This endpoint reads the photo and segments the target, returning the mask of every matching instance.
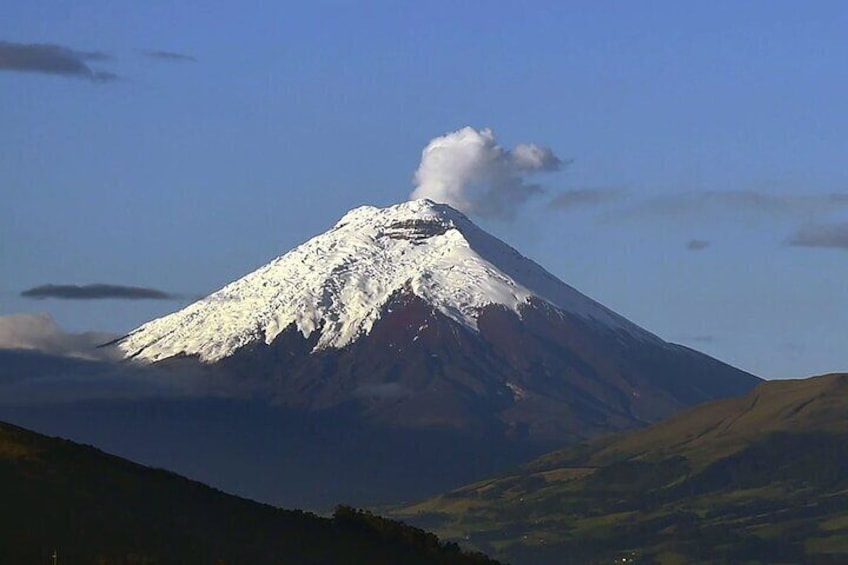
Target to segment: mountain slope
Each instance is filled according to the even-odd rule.
[[[529,297],[539,297],[567,312],[647,341],[659,339],[584,296],[502,242],[476,227],[466,216],[451,207],[426,200],[417,200],[382,209],[366,206],[348,212],[331,230],[314,238],[263,267],[182,310],[139,327],[118,343],[129,357],[152,362],[177,355],[198,355],[203,362],[220,361],[246,345],[259,341],[268,345],[288,327],[295,326],[305,339],[318,333],[313,350],[344,347],[369,333],[393,297],[400,293],[415,295],[448,318],[474,331],[480,310],[495,303],[517,313]]]
[[[0,422],[0,521],[3,533],[0,562],[24,565],[49,562],[54,550],[62,564],[115,563],[181,564],[186,563],[457,563],[492,563],[483,555],[462,554],[455,546],[441,544],[431,534],[342,506],[331,520],[298,511],[286,511],[231,496],[167,472],[146,468],[69,441],[46,437]]]
[[[440,534],[465,539],[518,563],[587,563],[627,556],[664,563],[715,562],[838,563],[848,559],[848,399],[848,374],[836,374],[802,380],[765,382],[746,396],[705,404],[649,428],[561,450],[527,464],[516,474],[474,484],[400,511],[396,514],[435,529]]]
[[[290,408],[317,411],[354,405],[368,421],[394,427],[449,429],[478,437],[505,438],[553,445],[652,423],[698,402],[746,393],[759,379],[691,350],[664,341],[576,291],[448,206],[420,200],[381,209],[366,206],[347,213],[332,229],[183,310],[145,324],[115,344],[131,360],[174,367],[198,365],[260,389],[276,403]]]

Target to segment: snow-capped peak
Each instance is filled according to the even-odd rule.
[[[466,216],[449,206],[426,200],[415,200],[384,208],[365,206],[350,211],[330,230],[317,236],[257,270],[177,312],[146,323],[117,343],[127,357],[153,362],[181,354],[199,356],[204,362],[215,362],[258,340],[268,344],[292,324],[306,337],[320,331],[316,349],[341,348],[368,334],[392,296],[401,291],[412,292],[444,315],[473,330],[477,330],[477,318],[483,306],[500,304],[518,313],[531,297],[542,299],[561,310],[646,339],[658,339],[565,284],[532,261],[474,225]]]

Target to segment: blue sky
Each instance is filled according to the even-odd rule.
[[[313,2],[306,4],[254,2],[35,2],[10,0],[0,21],[0,258],[0,313],[49,312],[65,329],[121,332],[184,305],[188,297],[210,292],[331,226],[347,209],[360,204],[388,205],[407,199],[422,150],[431,139],[463,127],[492,128],[502,147],[535,142],[571,164],[533,179],[546,189],[508,220],[477,218],[485,227],[569,283],[666,339],[686,344],[771,379],[847,369],[848,319],[848,171],[848,41],[848,5],[843,2]],[[175,300],[35,300],[19,296],[20,291],[44,284],[109,283],[161,289],[182,296]],[[2,69],[4,47],[48,43],[72,50],[92,73],[59,74]],[[557,208],[550,203],[562,194],[604,196]],[[95,73],[111,73],[108,80],[91,80]],[[192,58],[152,56],[161,51]]]

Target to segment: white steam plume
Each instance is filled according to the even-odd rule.
[[[535,173],[559,170],[563,163],[549,148],[531,144],[521,144],[510,150],[499,146],[491,129],[478,130],[471,127],[465,127],[430,141],[423,151],[420,164],[415,174],[415,188],[411,195],[411,199],[426,198],[450,205],[464,212],[484,217],[510,218],[514,215],[518,207],[534,195],[542,192],[540,185],[525,183],[525,177]]]

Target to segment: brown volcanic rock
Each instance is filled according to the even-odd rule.
[[[314,339],[306,339],[291,326],[270,345],[252,345],[217,363],[220,370],[269,384],[274,401],[287,407],[318,410],[354,404],[368,420],[391,426],[452,429],[473,435],[561,443],[656,422],[688,406],[713,399],[743,394],[761,381],[753,376],[682,346],[660,342],[647,342],[567,314],[537,300],[522,309],[521,316],[495,305],[481,311],[477,333],[452,321],[413,294],[397,294],[367,336],[343,348],[313,351]]]

